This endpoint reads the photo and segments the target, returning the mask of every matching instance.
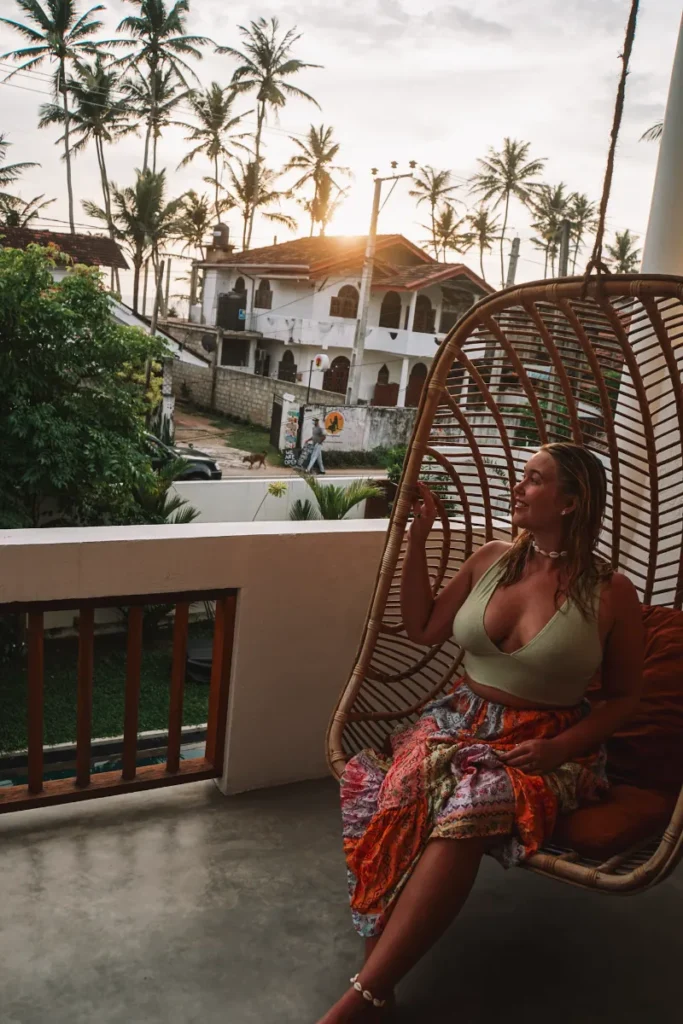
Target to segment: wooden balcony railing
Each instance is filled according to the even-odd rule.
[[[223,771],[230,675],[232,659],[237,590],[222,590],[213,592],[143,595],[79,601],[75,775],[70,779],[44,780],[43,752],[44,612],[75,608],[71,601],[0,605],[0,612],[27,614],[28,742],[28,785],[0,787],[0,813],[32,807],[119,794],[126,791],[147,789],[219,777]],[[92,710],[94,656],[94,614],[96,609],[128,607],[122,770],[91,774]],[[165,604],[174,606],[173,639],[166,764],[137,767],[138,715],[141,677],[144,605]],[[216,602],[205,757],[181,760],[181,742],[189,615],[190,607],[195,602]]]

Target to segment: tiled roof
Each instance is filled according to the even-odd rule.
[[[22,249],[33,243],[45,246],[52,244],[56,246],[76,263],[91,266],[116,267],[122,269],[129,269],[119,246],[109,237],[97,235],[71,234],[25,228],[0,226],[0,246]]]
[[[366,245],[366,236],[321,236],[302,238],[271,246],[231,254],[229,258],[221,261],[221,266],[240,266],[298,268],[314,276],[340,264],[362,263]],[[433,265],[435,261],[426,253],[400,234],[377,235],[377,252],[380,253],[390,247],[398,245],[403,247],[416,257],[417,261]]]
[[[408,266],[396,266],[384,263],[377,261],[372,287],[411,291],[417,288],[424,288],[432,284],[442,283],[463,276],[487,294],[491,293],[495,290],[464,264],[460,263],[450,264],[433,262],[429,264]]]

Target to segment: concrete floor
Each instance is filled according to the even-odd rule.
[[[0,817],[0,1024],[312,1024],[346,985],[359,963],[360,947],[346,912],[336,787],[327,780],[226,799],[209,783]],[[400,988],[399,1022],[592,1024],[674,1020],[680,1018],[680,981],[683,958],[683,875],[679,873],[655,891],[629,899],[592,895],[487,862],[465,911],[457,923]]]

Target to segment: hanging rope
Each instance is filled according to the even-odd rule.
[[[636,32],[636,26],[640,0],[632,0],[631,10],[627,26],[624,47],[621,55],[622,69],[617,96],[611,135],[611,139],[598,218],[598,224],[593,252],[585,273],[583,295],[585,295],[591,273],[595,269],[599,281],[602,273],[609,273],[609,270],[604,263],[602,257],[606,215],[611,190],[617,143],[624,109],[626,86],[631,55]]]

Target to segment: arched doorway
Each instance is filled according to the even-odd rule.
[[[416,301],[415,315],[413,326],[413,331],[421,333],[433,333],[435,329],[435,312],[429,299],[426,295],[419,295]]]
[[[427,375],[427,367],[422,363],[416,363],[413,367],[411,371],[406,391],[405,407],[416,407],[419,403],[424,385]]]
[[[290,348],[284,352],[282,359],[278,365],[278,379],[292,383],[296,383],[297,373],[297,366],[294,360],[294,355]]]
[[[389,378],[390,376],[388,368],[385,363],[378,372],[377,379],[371,403],[374,406],[394,406],[397,404],[399,387],[398,383],[390,383]]]
[[[349,374],[350,370],[350,362],[348,358],[344,356],[337,356],[332,362],[328,370],[324,373],[323,382],[323,389],[327,391],[343,394],[345,395],[348,387]]]
[[[357,318],[358,313],[359,293],[355,287],[350,285],[345,285],[341,287],[337,296],[333,296],[330,301],[330,316],[353,319]]]
[[[401,297],[397,292],[389,291],[385,295],[382,301],[379,320],[379,326],[392,329],[400,329],[401,303]]]

